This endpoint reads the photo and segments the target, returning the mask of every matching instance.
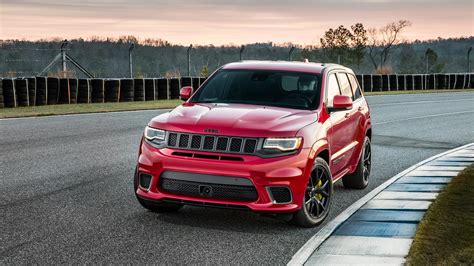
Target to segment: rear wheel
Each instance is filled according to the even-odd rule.
[[[179,210],[183,205],[181,204],[170,203],[158,202],[146,200],[138,196],[136,190],[137,192],[139,182],[138,177],[138,172],[136,168],[134,176],[134,192],[136,196],[139,203],[145,208],[153,212],[161,213],[166,212],[174,212]]]
[[[312,171],[307,185],[303,202],[302,208],[294,214],[292,221],[295,225],[306,227],[313,227],[321,224],[328,215],[332,200],[333,187],[332,178],[327,162],[324,159],[317,157],[314,163]]]
[[[364,142],[363,149],[355,172],[349,175],[344,176],[342,179],[344,187],[354,189],[363,189],[367,187],[370,174],[371,170],[371,143],[370,138],[366,136]]]

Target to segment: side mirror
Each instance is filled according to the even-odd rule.
[[[335,95],[333,101],[333,107],[329,110],[332,111],[337,111],[348,110],[352,109],[353,105],[353,103],[351,97],[339,95]]]
[[[184,101],[188,100],[191,96],[193,91],[193,87],[189,86],[185,86],[180,89],[180,99]]]

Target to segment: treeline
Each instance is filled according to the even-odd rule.
[[[136,43],[133,52],[133,75],[137,78],[187,76],[187,46],[176,45],[160,39],[149,39],[141,41],[132,36],[127,37],[115,39],[95,37],[87,40],[81,39],[70,40],[66,48],[66,52],[96,77],[107,78],[118,78],[129,77],[129,50],[131,42]],[[458,72],[467,72],[467,50],[474,42],[474,36],[463,38],[440,39],[427,41],[404,42],[394,45],[390,54],[383,64],[389,67],[389,73],[425,73],[426,69],[429,73]],[[52,40],[29,41],[19,40],[0,40],[0,76],[7,77],[34,76],[46,67],[60,51],[62,40]],[[206,75],[226,63],[238,61],[241,47],[236,45],[216,46],[192,46],[191,55],[190,76]],[[315,47],[304,47],[295,45],[292,60],[302,61],[307,57],[310,61],[319,62],[340,62],[352,68],[359,74],[371,74],[377,71],[372,62],[367,50],[363,49],[356,61],[351,54],[333,52],[329,57],[327,48]],[[276,44],[270,42],[245,45],[242,55],[242,60],[288,60],[291,44]],[[65,76],[81,78],[85,76],[70,63],[67,63],[68,73],[61,73],[61,64],[56,64],[46,73],[50,76]]]

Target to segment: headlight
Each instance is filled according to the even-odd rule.
[[[148,126],[147,125],[144,132],[144,136],[147,140],[152,141],[156,140],[161,141],[165,140],[165,131],[163,130],[152,128]]]
[[[291,151],[296,150],[301,147],[300,146],[302,142],[302,138],[300,137],[296,137],[292,138],[269,138],[265,139],[263,146],[264,149],[277,149],[281,151]]]

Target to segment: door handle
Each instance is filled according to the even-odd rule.
[[[350,117],[350,113],[346,113],[345,116],[345,118],[349,118]]]
[[[361,107],[360,105],[358,108],[358,111],[362,111],[363,109],[362,105]]]

